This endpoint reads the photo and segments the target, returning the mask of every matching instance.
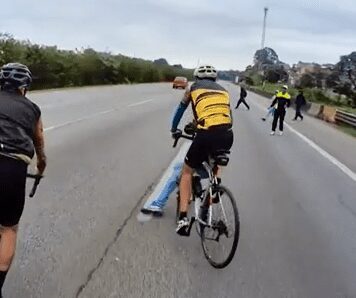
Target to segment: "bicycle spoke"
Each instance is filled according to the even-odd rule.
[[[220,191],[218,192],[219,198],[219,203],[212,204],[210,205],[211,213],[211,225],[204,227],[201,234],[202,243],[205,255],[209,262],[216,268],[222,268],[228,265],[231,261],[236,250],[239,234],[239,221],[237,208],[231,193],[223,187],[219,185]]]

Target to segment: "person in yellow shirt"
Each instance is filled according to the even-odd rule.
[[[200,167],[203,161],[207,160],[209,155],[219,150],[229,150],[232,146],[233,142],[232,121],[232,117],[230,105],[230,98],[228,92],[220,85],[216,83],[217,73],[216,69],[212,66],[208,65],[201,65],[194,72],[194,76],[196,80],[186,92],[174,115],[171,128],[172,137],[175,138],[180,132],[177,128],[182,117],[187,107],[191,104],[192,105],[194,117],[197,124],[197,130],[196,135],[186,155],[182,171],[179,188],[180,192],[180,214],[176,232],[180,235],[187,235],[187,229],[189,226],[189,221],[187,217],[188,206],[191,195],[192,183],[192,177],[194,170]]]
[[[285,85],[282,87],[282,91],[277,94],[270,107],[272,108],[273,106],[277,105],[276,109],[274,113],[274,119],[273,119],[271,135],[275,135],[275,132],[277,125],[279,119],[279,134],[283,136],[284,120],[286,113],[286,108],[290,106],[291,102],[291,96],[287,93],[288,87],[289,86]]]

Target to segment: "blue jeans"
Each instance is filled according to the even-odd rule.
[[[151,196],[151,200],[148,200],[143,207],[143,209],[149,208],[151,206],[159,207],[159,208],[163,209],[168,201],[169,197],[177,187],[178,186],[180,177],[184,162],[180,161],[175,164],[172,169],[168,176],[168,180],[161,180],[157,186],[155,190]]]

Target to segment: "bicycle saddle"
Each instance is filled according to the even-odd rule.
[[[228,150],[217,150],[219,151],[215,151],[211,156],[211,158],[215,161],[217,165],[224,166],[226,166],[228,164],[229,160],[228,154],[230,154],[230,151]]]

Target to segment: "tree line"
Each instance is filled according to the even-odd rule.
[[[11,62],[19,62],[27,65],[33,74],[33,80],[32,89],[39,89],[108,84],[159,82],[171,81],[177,76],[184,76],[192,79],[192,70],[175,67],[168,65],[157,65],[151,61],[135,58],[131,58],[120,54],[116,55],[109,53],[98,52],[90,48],[72,51],[59,49],[55,46],[47,46],[34,44],[29,41],[23,41],[17,40],[8,34],[0,34],[0,63],[1,65]]]

